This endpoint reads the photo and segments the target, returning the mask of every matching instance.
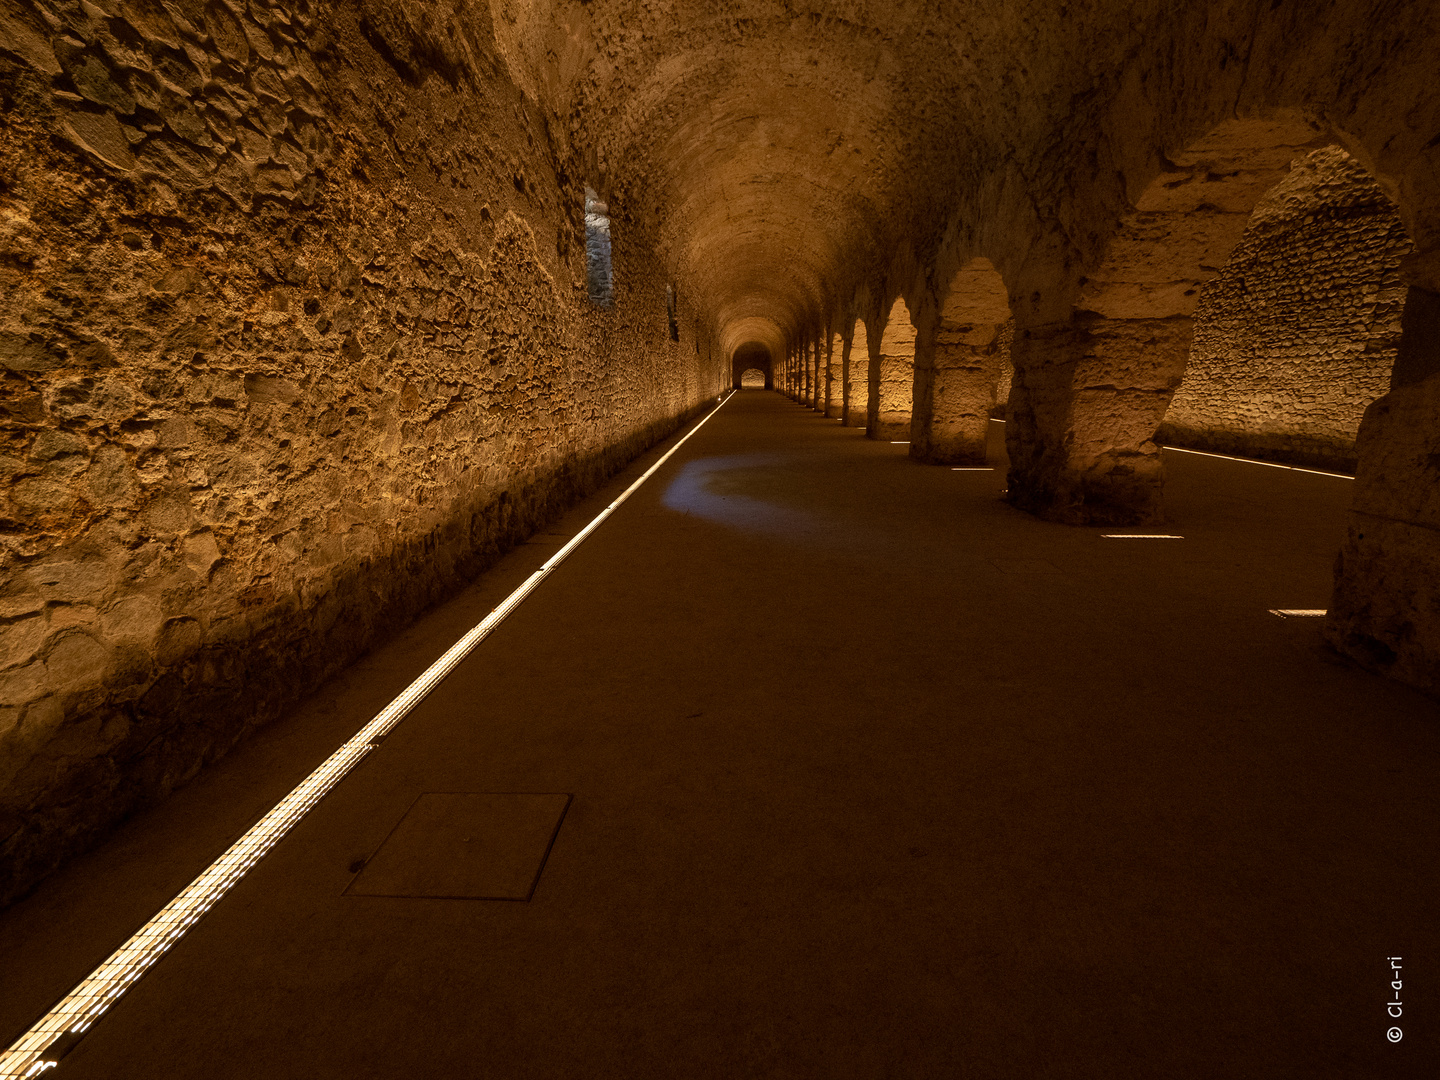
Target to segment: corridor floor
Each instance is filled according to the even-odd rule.
[[[1124,540],[1035,520],[999,500],[1005,473],[927,467],[770,392],[736,395],[84,1037],[53,1075],[80,1078],[641,1077],[1375,1077],[1436,1075],[1440,903],[1440,726],[1434,701],[1360,671],[1324,650],[1316,619],[1280,619],[1267,609],[1324,608],[1350,490],[1348,480],[1168,453],[1171,540]],[[14,1038],[660,455],[660,447],[461,594],[317,692],[308,702],[0,916],[0,1034]],[[422,792],[566,793],[573,797],[531,900],[518,902],[345,895],[352,879]],[[1392,955],[1417,960],[1403,1023],[1386,1018]]]

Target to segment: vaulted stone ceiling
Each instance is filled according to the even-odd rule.
[[[1359,155],[1410,213],[1412,231],[1434,227],[1413,219],[1430,197],[1424,142],[1440,128],[1440,99],[1416,91],[1421,59],[1436,59],[1437,15],[1385,19],[1379,4],[1126,3],[1068,4],[1045,0],[793,2],[686,0],[493,0],[494,33],[515,77],[554,116],[557,142],[587,160],[620,209],[658,217],[663,256],[727,350],[754,339],[778,350],[801,334],[860,315],[883,316],[893,295],[913,295],[975,255],[988,256],[1002,272],[1017,307],[1061,312],[1083,273],[1102,258],[1110,232],[1173,153],[1228,117],[1292,110]]]

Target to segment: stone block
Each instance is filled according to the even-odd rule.
[[[43,643],[49,625],[43,614],[36,612],[0,624],[0,669],[13,667],[30,661]]]
[[[50,35],[40,28],[29,15],[18,7],[7,4],[0,11],[0,48],[18,57],[32,67],[48,76],[55,76],[62,73],[62,68],[57,59],[50,43]]]
[[[205,7],[203,19],[204,25],[221,56],[242,68],[247,66],[250,56],[249,41],[241,23],[230,9],[214,0]]]
[[[130,595],[117,600],[102,613],[100,624],[104,640],[113,644],[127,644],[150,645],[158,635],[163,622],[163,617],[160,605],[156,599],[147,595]]]
[[[57,639],[48,649],[46,656],[46,686],[52,693],[71,694],[96,688],[103,679],[110,660],[110,651],[88,634],[70,631]]]
[[[36,699],[46,692],[48,681],[46,666],[43,661],[37,660],[27,665],[0,672],[0,705],[23,705]]]
[[[8,495],[19,513],[29,516],[38,516],[69,513],[76,506],[77,496],[71,484],[61,480],[38,477],[26,477],[13,482]]]
[[[123,0],[121,8],[124,17],[144,38],[172,49],[178,49],[182,43],[179,32],[173,19],[159,0]]]
[[[72,83],[83,97],[108,110],[123,115],[128,115],[134,112],[137,106],[136,100],[122,80],[117,77],[101,57],[93,53],[61,49],[61,62]]]
[[[171,667],[180,663],[192,655],[199,647],[203,638],[203,629],[198,621],[189,617],[180,617],[167,621],[161,630],[156,646],[155,654],[157,662],[164,667]]]
[[[186,538],[183,545],[185,563],[203,579],[208,577],[210,571],[222,557],[214,534],[207,529]]]

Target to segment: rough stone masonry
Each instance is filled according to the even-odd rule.
[[[664,278],[641,226],[615,205],[616,309],[595,308],[585,294],[584,185],[602,181],[552,146],[550,131],[485,50],[487,11],[463,5],[411,14],[390,5],[132,0],[4,2],[0,2],[0,403],[0,904],[132,809],[162,795],[364,650],[382,629],[414,616],[719,392],[718,365],[684,313],[678,344],[668,336]]]

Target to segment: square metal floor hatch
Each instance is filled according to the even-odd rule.
[[[349,886],[344,894],[389,897],[530,900],[571,799],[569,794],[424,793],[413,804]]]

